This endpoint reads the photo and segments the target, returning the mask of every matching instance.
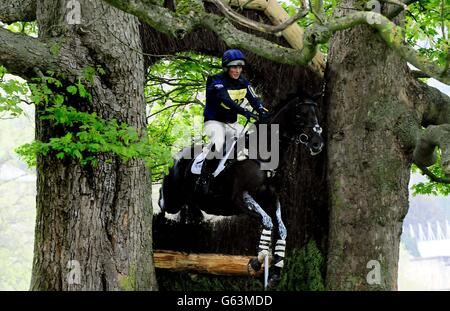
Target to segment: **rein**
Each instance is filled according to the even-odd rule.
[[[304,133],[300,133],[297,137],[291,137],[290,141],[292,141],[297,145],[301,143],[305,145],[307,145],[309,141],[309,137],[308,135]],[[319,136],[322,132],[322,130],[316,117],[315,123],[303,126],[303,128],[312,128],[314,132],[318,134]],[[272,124],[287,107],[290,106],[293,101],[291,101],[291,102],[286,105],[285,105],[273,116],[267,124],[268,125]],[[314,108],[318,108],[318,104],[312,100],[306,99],[305,100],[300,102],[300,105],[304,105],[313,106]]]

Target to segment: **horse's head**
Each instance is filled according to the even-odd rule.
[[[293,128],[292,130],[296,144],[302,144],[309,148],[311,155],[316,155],[320,153],[324,145],[323,139],[321,135],[322,129],[319,123],[318,112],[318,106],[316,102],[310,98],[297,98],[292,102],[290,109],[289,121]]]
[[[322,136],[321,137],[322,129],[319,123],[318,114],[319,116],[318,106],[313,97],[295,97],[282,107],[278,112],[273,115],[267,123],[270,124],[280,124],[280,133],[282,137],[290,139],[297,144],[301,143],[309,149],[312,155],[316,155],[322,151],[324,144]]]

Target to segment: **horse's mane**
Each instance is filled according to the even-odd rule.
[[[295,101],[298,101],[306,99],[311,99],[315,101],[321,94],[317,94],[311,95],[307,92],[303,91],[301,92],[288,94],[285,99],[282,100],[280,104],[276,106],[273,112],[271,112],[271,116],[270,121],[267,123],[270,124],[286,109]]]

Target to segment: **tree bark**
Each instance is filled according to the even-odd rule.
[[[30,22],[36,20],[36,0],[3,0],[0,4],[0,21],[7,23],[11,23],[19,21],[22,22]]]
[[[399,245],[403,219],[407,212],[408,204],[408,187],[411,158],[411,144],[405,137],[404,132],[413,132],[419,128],[420,122],[407,95],[408,79],[408,69],[406,63],[382,42],[368,26],[359,26],[352,29],[343,31],[334,35],[331,42],[326,73],[326,100],[328,104],[328,148],[330,203],[330,230],[327,272],[327,285],[329,290],[397,290],[397,272]],[[342,3],[342,7],[353,7],[354,1],[349,0]]]
[[[122,289],[151,290],[157,289],[153,263],[151,226],[152,218],[150,175],[142,160],[135,159],[125,163],[115,155],[98,155],[98,163],[96,167],[80,165],[77,161],[69,159],[59,160],[52,156],[39,156],[37,167],[37,214],[34,258],[31,285],[31,290],[118,290]],[[80,72],[83,67],[101,65],[107,72],[106,76],[96,77],[90,89],[93,99],[91,104],[81,102],[73,103],[81,109],[96,112],[100,117],[109,120],[114,118],[137,128],[139,133],[146,135],[143,58],[137,18],[122,12],[100,1],[81,1],[82,13],[80,25],[68,25],[66,19],[67,10],[63,1],[45,0],[37,3],[37,13],[40,40],[45,41],[57,36],[62,38],[59,58],[66,59],[65,65],[69,68],[75,68]],[[36,123],[36,138],[44,142],[60,135],[58,129],[41,119],[42,110],[37,108]],[[75,57],[65,54],[69,49]]]
[[[57,59],[51,54],[48,45],[36,39],[20,33],[13,33],[0,27],[0,63],[6,67],[10,73],[19,75],[25,78],[31,77],[35,75],[34,68],[44,68],[56,70],[58,67]]]

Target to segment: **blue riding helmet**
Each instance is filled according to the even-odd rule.
[[[246,62],[245,55],[240,50],[236,49],[232,49],[225,51],[222,58],[222,67],[234,66],[241,65],[239,66],[244,66]]]

